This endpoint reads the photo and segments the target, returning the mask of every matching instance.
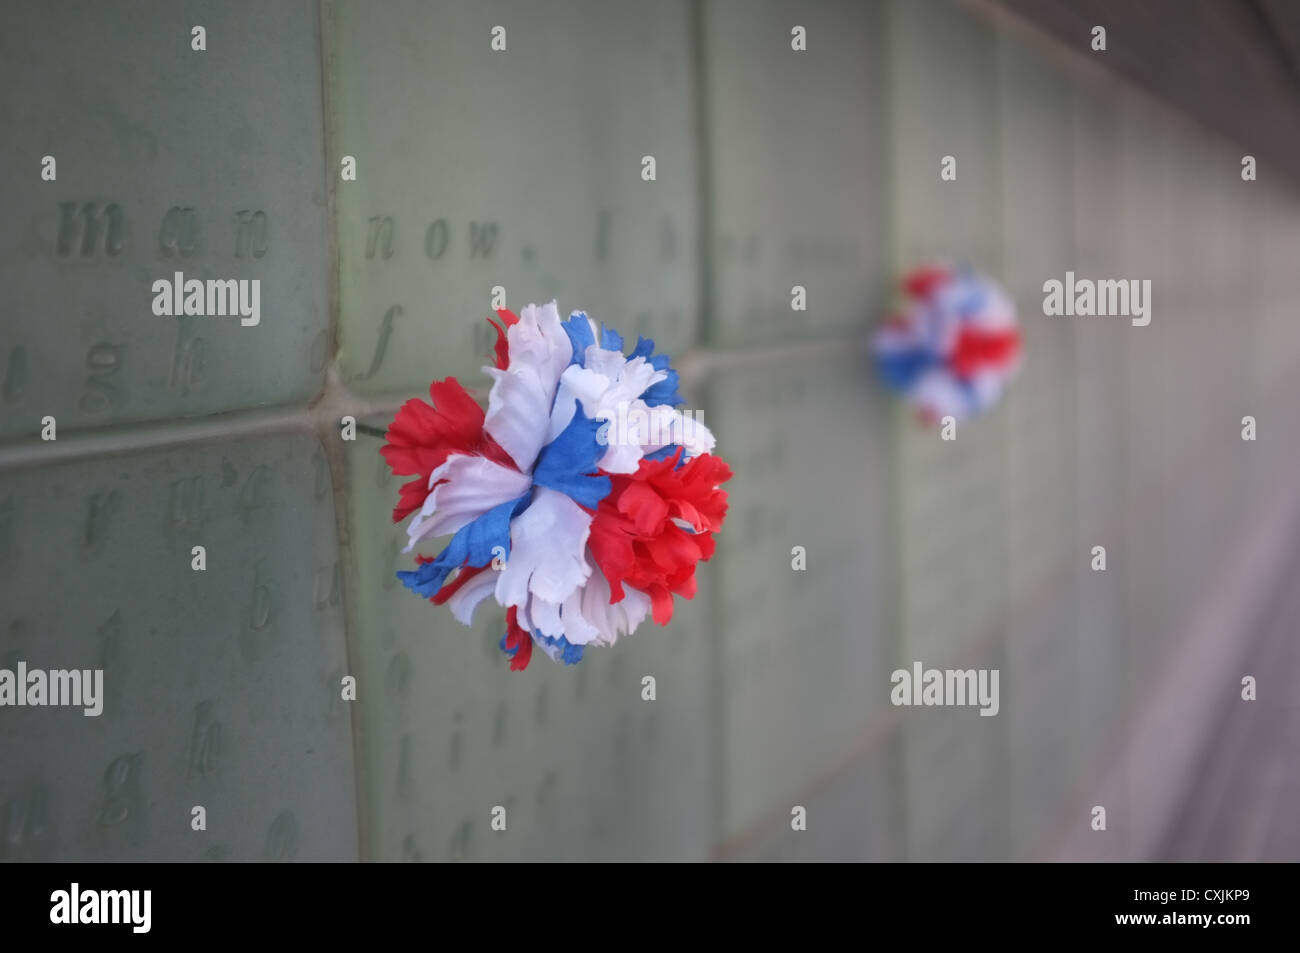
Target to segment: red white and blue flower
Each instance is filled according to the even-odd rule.
[[[679,411],[678,374],[644,337],[625,355],[622,337],[576,311],[564,322],[553,303],[498,313],[495,367],[483,368],[493,379],[486,413],[453,377],[430,385],[431,404],[413,398],[401,407],[387,433],[382,453],[395,474],[415,476],[401,490],[393,521],[407,520],[408,552],[434,537],[452,537],[436,557],[417,556],[418,569],[397,573],[406,587],[438,604],[447,604],[458,621],[469,625],[475,608],[490,595],[506,608],[507,631],[500,641],[515,670],[526,668],[535,643],[552,659],[575,664],[590,645],[610,645],[650,616],[661,625],[672,619],[673,595],[694,596],[696,562],[710,557],[727,509],[726,493],[718,487],[732,475],[728,465],[712,453],[715,438],[694,415]]]
[[[961,420],[986,411],[998,402],[1009,379],[1018,369],[1021,357],[1021,344],[1014,302],[995,282],[966,268],[955,269],[944,266],[926,266],[910,272],[903,280],[905,302],[901,312],[891,315],[875,334],[874,353],[877,367],[884,382],[915,406],[924,421],[933,422],[948,416]]]

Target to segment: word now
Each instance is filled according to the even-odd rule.
[[[182,272],[175,272],[173,280],[157,279],[151,287],[155,295],[152,306],[153,314],[157,316],[241,316],[241,326],[257,326],[260,322],[260,279],[210,279],[205,282],[198,279],[185,280]]]

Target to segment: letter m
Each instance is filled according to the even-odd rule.
[[[102,894],[102,923],[126,923],[131,921],[132,906],[130,902],[130,893],[125,890],[114,891],[104,890]]]
[[[1098,282],[1098,305],[1104,300],[1106,304],[1104,312],[1099,308],[1099,312],[1111,316],[1129,314],[1129,282],[1125,280],[1106,279]]]
[[[67,704],[81,704],[81,672],[77,670],[52,670],[50,674],[50,691],[52,699]]]
[[[975,703],[978,697],[977,690],[977,671],[972,670],[951,670],[947,671],[948,690],[947,694],[953,705],[958,706]]]
[[[91,257],[97,252],[102,234],[105,253],[113,257],[122,251],[124,222],[121,208],[115,203],[108,204],[102,211],[93,203],[64,202],[59,205],[60,214],[56,242],[56,253],[62,257],[70,257],[79,244],[79,254],[83,257]]]
[[[209,316],[224,316],[237,313],[239,309],[240,298],[238,281],[234,279],[209,279],[207,283],[207,312]]]
[[[486,258],[491,256],[498,233],[498,225],[494,223],[485,223],[471,222],[470,229],[471,258],[478,257]]]

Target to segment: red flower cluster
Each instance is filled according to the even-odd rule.
[[[679,465],[683,451],[679,448],[673,457],[657,461],[643,460],[635,474],[612,476],[613,490],[599,505],[593,521],[588,546],[611,587],[611,604],[624,598],[624,583],[650,595],[654,622],[666,625],[673,615],[673,593],[689,599],[695,595],[695,568],[698,561],[710,559],[715,548],[712,533],[720,529],[727,511],[727,493],[717,487],[733,475],[728,465],[719,457],[706,453]]]
[[[381,452],[395,475],[419,475],[401,487],[398,504],[393,510],[393,521],[397,522],[421,507],[430,489],[428,483],[431,473],[453,453],[479,454],[511,469],[517,469],[509,456],[483,428],[485,411],[453,376],[430,384],[431,405],[414,397],[403,404],[386,434],[386,443]],[[488,319],[499,335],[494,349],[497,368],[508,368],[508,349],[505,329],[518,322],[519,318],[509,310],[498,310],[503,327]]]
[[[483,428],[485,412],[453,376],[430,384],[431,405],[413,397],[402,405],[386,434],[386,443],[381,452],[394,474],[418,476],[401,487],[398,504],[393,511],[393,522],[399,521],[422,506],[430,490],[429,477],[453,453],[479,454],[512,469],[516,469],[510,457]]]

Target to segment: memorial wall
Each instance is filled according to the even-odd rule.
[[[1181,635],[1270,498],[1296,489],[1294,401],[1299,397],[1300,194],[1267,168],[1243,181],[1244,145],[1221,139],[1132,88],[1075,64],[1077,56],[951,2],[546,1],[107,3],[12,0],[0,28],[0,161],[6,209],[0,247],[0,665],[103,670],[102,714],[31,707],[0,711],[0,858],[7,860],[1029,860],[1090,818],[1082,798],[1123,726],[1181,650]],[[505,613],[485,603],[469,629],[400,585],[405,535],[389,518],[401,483],[380,458],[381,434],[402,402],[452,374],[484,400],[494,295],[513,309],[555,299],[674,354],[687,406],[701,411],[733,470],[728,517],[693,601],[571,668],[541,657],[514,673],[498,646]],[[1020,310],[1024,365],[999,406],[943,441],[877,382],[868,344],[905,270],[936,258],[967,262],[1002,281]],[[913,666],[1000,670],[998,712],[891,705],[891,672]],[[1043,283],[1080,277],[1150,280],[1150,321],[1044,315]],[[258,314],[199,315],[156,311],[155,281],[259,281]],[[1129,822],[1121,799],[1109,811],[1117,841]]]

